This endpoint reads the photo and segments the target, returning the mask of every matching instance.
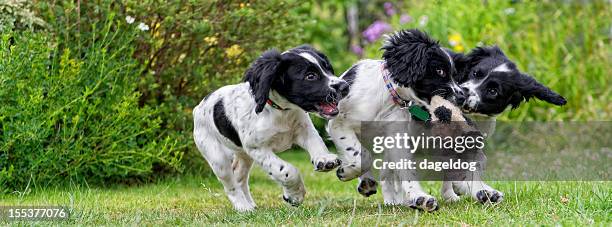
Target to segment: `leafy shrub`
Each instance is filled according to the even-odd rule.
[[[161,136],[160,120],[154,108],[137,106],[140,94],[135,91],[141,68],[136,60],[131,58],[133,52],[134,26],[115,23],[111,15],[105,24],[90,24],[100,39],[94,39],[86,34],[82,38],[93,40],[77,53],[40,33],[10,33],[3,35],[0,44],[0,146],[0,190],[15,190],[31,184],[37,185],[56,184],[64,182],[68,179],[74,182],[102,183],[147,178],[155,171],[179,169],[181,154],[176,152],[174,140]]]
[[[0,32],[6,32],[14,30],[20,30],[29,29],[31,30],[37,27],[42,27],[46,26],[45,22],[41,19],[36,16],[30,9],[32,5],[29,1],[25,0],[2,0],[0,3]]]
[[[103,21],[110,13],[117,13],[118,21],[131,22],[144,30],[137,39],[133,56],[144,68],[138,78],[138,90],[143,94],[139,99],[140,106],[150,106],[160,111],[155,114],[160,117],[163,133],[178,141],[177,148],[184,151],[195,150],[191,134],[193,124],[191,110],[202,98],[215,89],[225,85],[239,82],[248,65],[265,50],[271,48],[284,49],[301,43],[301,18],[291,10],[300,5],[295,1],[283,1],[279,0],[236,2],[203,0],[185,1],[161,1],[139,0],[117,1],[82,1],[79,6],[72,1],[40,2],[38,8],[42,16],[51,24],[54,31],[65,45],[87,42],[81,35],[94,32],[85,25]],[[193,152],[194,158],[184,158],[188,161],[203,160],[198,152]]]
[[[222,86],[239,82],[248,65],[265,50],[271,48],[284,49],[299,43],[300,26],[298,18],[294,15],[289,14],[285,8],[291,8],[295,4],[282,1],[260,1],[249,3],[233,3],[229,4],[224,1],[209,1],[205,0],[181,3],[141,4],[137,1],[132,1],[126,4],[126,14],[145,21],[152,28],[141,40],[136,58],[147,67],[142,76],[139,87],[143,93],[142,102],[160,107],[166,128],[182,132],[191,132],[192,125],[191,110],[205,95]],[[191,137],[180,136],[186,138],[191,146]]]

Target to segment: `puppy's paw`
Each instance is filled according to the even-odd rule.
[[[302,202],[302,200],[298,199],[300,198],[285,196],[287,195],[283,195],[283,200],[292,206],[296,207],[300,205]]]
[[[283,195],[282,197],[284,201],[291,205],[295,207],[299,206],[303,201],[306,193],[303,187],[303,186],[297,190],[291,191],[285,190]]]
[[[359,193],[365,197],[368,197],[372,195],[377,193],[377,187],[378,183],[373,179],[367,178],[365,178],[360,181],[358,186],[357,189]]]
[[[493,189],[489,190],[481,190],[476,193],[475,198],[480,202],[484,204],[493,204],[498,203],[502,201],[504,196],[503,193]]]
[[[361,168],[355,164],[351,164],[351,165],[342,166],[337,169],[336,174],[339,180],[344,181],[349,181],[356,178],[362,174]]]
[[[327,172],[332,170],[341,165],[341,161],[335,154],[327,153],[314,158],[311,162],[314,166],[314,170],[320,172]]]
[[[234,204],[234,209],[239,212],[249,212],[254,210],[255,208],[255,206],[251,204],[246,203],[244,204]]]
[[[401,201],[399,201],[392,199],[386,199],[385,197],[384,201],[384,205],[388,206],[405,205],[405,203]]]
[[[442,196],[445,201],[448,202],[456,202],[460,200],[460,197],[456,194],[452,193],[454,194],[445,194]]]
[[[438,207],[437,200],[433,197],[429,195],[424,194],[422,195],[416,196],[411,199],[410,200],[408,206],[414,209],[418,209],[430,212],[435,211],[439,208]]]
[[[450,189],[442,192],[442,198],[447,202],[456,202],[460,200],[459,194],[458,196],[451,187]]]

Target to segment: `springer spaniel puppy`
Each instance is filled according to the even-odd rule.
[[[468,54],[451,53],[455,62],[458,73],[454,76],[465,95],[457,99],[457,103],[468,117],[476,121],[476,127],[487,136],[491,136],[495,129],[495,122],[496,116],[504,111],[509,107],[516,108],[522,103],[532,98],[536,98],[558,106],[566,104],[565,98],[540,83],[530,76],[519,71],[515,64],[507,58],[501,49],[496,46],[477,47]],[[468,195],[478,201],[484,203],[488,202],[493,203],[500,202],[503,198],[503,194],[479,180],[461,181],[444,182],[442,188],[442,194],[445,200],[454,201],[459,199],[458,195]]]
[[[411,114],[406,110],[416,104],[427,106],[432,96],[438,95],[451,100],[462,91],[453,80],[455,69],[453,61],[447,50],[441,48],[438,43],[419,30],[412,29],[400,31],[388,37],[384,46],[383,60],[362,60],[351,67],[341,78],[347,81],[351,87],[348,95],[338,103],[340,112],[337,117],[329,121],[327,128],[341,158],[343,164],[337,170],[337,177],[342,181],[347,181],[361,176],[358,190],[362,195],[368,196],[375,193],[377,184],[370,171],[371,157],[369,151],[363,150],[358,138],[361,121],[411,121]],[[419,208],[430,211],[437,208],[436,199],[422,190],[418,181],[383,181],[382,186],[386,204],[398,204],[415,205]]]
[[[309,46],[301,46],[281,53],[275,50],[266,51],[252,64],[245,74],[243,83],[225,86],[208,95],[193,109],[194,125],[194,139],[197,147],[209,164],[217,177],[221,182],[230,201],[237,211],[249,211],[254,209],[256,205],[251,196],[248,184],[249,172],[254,161],[274,180],[283,187],[283,199],[290,204],[296,206],[304,200],[305,189],[298,170],[289,163],[280,159],[275,153],[290,149],[294,143],[308,151],[316,171],[329,171],[340,165],[340,161],[335,154],[330,153],[312,123],[307,112],[312,112],[329,119],[338,114],[337,102],[348,92],[348,84],[334,75],[333,69],[326,56]]]

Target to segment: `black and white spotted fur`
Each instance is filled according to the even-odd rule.
[[[342,160],[342,164],[337,171],[337,177],[344,182],[360,176],[359,192],[365,196],[375,193],[377,184],[370,171],[370,166],[362,166],[362,163],[370,163],[371,156],[368,151],[363,150],[358,139],[361,121],[411,121],[411,116],[407,111],[394,103],[383,79],[383,69],[388,70],[393,85],[402,98],[426,106],[432,96],[439,95],[449,99],[454,99],[455,93],[460,92],[452,77],[455,72],[453,62],[449,53],[423,32],[414,29],[400,31],[387,38],[387,42],[383,47],[383,60],[362,60],[355,64],[341,77],[351,85],[348,96],[339,102],[340,113],[336,118],[329,121],[327,128],[332,139]],[[418,181],[382,181],[382,186],[385,204],[400,204],[413,205],[420,201],[424,201],[415,207],[426,210],[433,210],[437,208],[437,201],[431,196],[422,190]]]
[[[275,153],[289,149],[295,144],[308,151],[316,171],[329,171],[341,164],[336,155],[330,153],[315,129],[307,112],[315,112],[326,118],[334,117],[338,113],[337,102],[347,92],[348,84],[334,76],[332,66],[324,55],[308,46],[301,46],[282,53],[272,50],[266,52],[250,66],[245,75],[245,82],[238,84],[225,86],[215,91],[202,100],[193,110],[194,122],[194,139],[197,147],[207,161],[222,184],[227,195],[236,210],[241,211],[249,211],[254,209],[256,205],[251,196],[248,183],[249,172],[253,163],[257,163],[274,180],[282,186],[284,200],[293,205],[299,205],[304,199],[305,189],[298,170],[289,163],[280,159]],[[269,98],[283,109],[278,109],[266,103]]]

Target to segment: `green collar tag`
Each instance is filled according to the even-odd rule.
[[[429,121],[430,119],[430,115],[427,111],[423,110],[420,106],[416,105],[412,105],[408,108],[408,112],[414,117],[422,121]]]

